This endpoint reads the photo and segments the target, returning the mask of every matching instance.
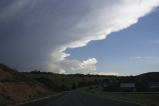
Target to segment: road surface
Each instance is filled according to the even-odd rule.
[[[125,102],[116,101],[107,99],[98,98],[98,97],[83,93],[82,93],[79,91],[70,91],[58,96],[56,96],[46,99],[34,102],[22,105],[19,106],[144,106],[142,105],[136,104]]]

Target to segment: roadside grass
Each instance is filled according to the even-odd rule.
[[[57,96],[63,93],[61,92],[47,92],[49,93],[42,94],[31,96],[26,99],[25,99],[22,101],[18,102],[13,100],[8,97],[10,96],[5,97],[0,95],[0,106],[11,106],[9,105],[14,106],[19,106],[19,105],[31,102],[36,101],[42,99],[49,98],[47,97]]]
[[[9,103],[11,104],[13,102],[8,99],[9,98],[2,97],[0,94],[0,106],[4,106]]]
[[[48,92],[48,93],[34,96],[29,99],[22,102],[13,104],[13,106],[19,106],[23,104],[29,103],[41,100],[55,96],[61,95],[63,93],[61,92]],[[1,106],[1,105],[0,104],[0,106]],[[10,106],[10,105],[9,104],[9,106]]]
[[[105,92],[94,90],[87,90],[89,89],[86,90],[89,94],[104,98],[116,100],[123,101],[133,102],[143,104],[150,106],[159,106],[159,92],[154,93],[156,92]]]
[[[51,96],[55,96],[59,94],[61,94],[61,92],[50,92],[52,91],[48,92],[44,94],[37,95],[32,97],[30,100],[33,100],[36,99],[34,100],[47,97]]]

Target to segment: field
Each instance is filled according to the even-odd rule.
[[[87,94],[88,92],[92,95],[94,95],[99,97],[111,99],[115,100],[124,101],[133,102],[143,104],[150,106],[159,106],[159,92],[137,92],[133,93],[129,92],[105,92],[93,90],[87,90]]]

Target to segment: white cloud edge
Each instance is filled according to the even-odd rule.
[[[119,20],[116,20],[114,24],[118,24],[113,27],[110,27],[110,29],[106,29],[106,31],[104,31],[104,30],[97,33],[101,35],[93,36],[84,37],[84,39],[80,40],[78,40],[71,42],[68,44],[64,45],[57,49],[60,49],[56,51],[52,54],[54,60],[57,60],[53,62],[59,62],[61,64],[60,62],[67,60],[68,61],[70,60],[66,58],[71,55],[64,52],[69,48],[76,48],[85,46],[90,42],[94,40],[101,40],[106,38],[110,33],[122,30],[129,27],[134,24],[138,22],[138,20],[149,13],[156,7],[159,5],[159,1],[157,0],[151,1],[153,2],[151,5],[150,1],[146,1],[146,2],[141,0],[141,4],[140,5],[144,7],[137,7],[140,9],[135,9],[135,12],[133,9],[135,8],[128,8],[132,6],[128,5],[127,6],[128,9],[127,9],[124,7],[127,13],[131,12],[130,17],[129,19],[124,19],[124,21],[122,21],[119,17]],[[84,17],[83,22],[79,22],[81,23],[78,25],[77,24],[77,28],[85,28],[84,23],[82,26],[82,23],[89,22],[87,19],[87,15],[86,17],[86,21]],[[89,61],[90,59],[83,61],[80,62],[78,59],[80,66],[81,70],[82,69],[81,65]],[[129,2],[133,4],[136,1],[122,0],[125,3],[129,3]],[[107,74],[107,72],[102,72],[100,73],[96,72],[94,73],[101,74]],[[119,73],[111,73],[109,74],[113,74],[117,75]],[[96,68],[91,69],[94,71],[95,71]],[[132,15],[131,17],[132,12],[135,15]],[[94,22],[90,22],[90,26],[92,23]],[[91,58],[93,59],[97,61],[95,58]],[[77,70],[79,69],[76,66]],[[118,9],[119,11],[121,10],[119,9]],[[96,65],[95,63],[94,65]],[[89,68],[89,65],[88,66]],[[63,71],[64,73],[64,70]]]

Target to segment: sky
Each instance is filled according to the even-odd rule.
[[[111,74],[116,75],[133,75],[153,71],[159,71],[159,29],[159,21],[158,23],[159,15],[159,0],[93,0],[23,0],[16,0],[12,1],[8,0],[1,0],[0,3],[0,63],[4,63],[21,71],[28,71],[36,69],[52,72],[69,74],[70,73],[94,74],[109,75]]]

